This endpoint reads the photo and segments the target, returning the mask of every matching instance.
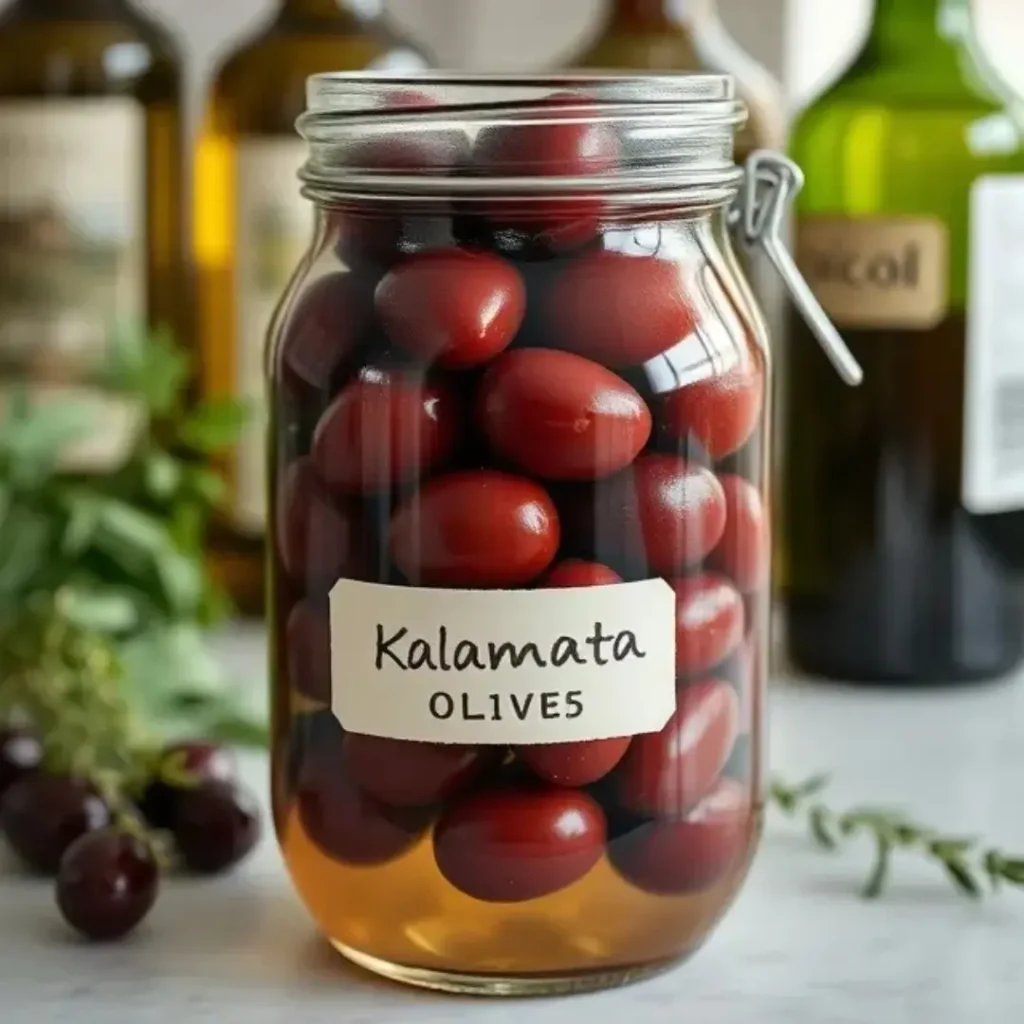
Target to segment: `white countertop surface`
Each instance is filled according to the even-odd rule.
[[[291,890],[269,831],[258,853],[235,876],[210,882],[176,881],[167,885],[152,915],[130,942],[91,948],[74,939],[56,916],[51,884],[26,880],[6,861],[0,862],[0,1021],[16,1024],[152,1024],[393,1024],[518,1024],[526,1012],[532,1023],[733,1024],[1015,1024],[1024,1019],[1024,891],[1009,891],[976,905],[956,895],[934,868],[911,857],[898,860],[891,890],[880,903],[864,903],[856,893],[872,858],[867,848],[829,857],[809,845],[801,828],[772,813],[756,867],[740,899],[705,950],[674,972],[624,990],[560,1000],[484,1001],[434,995],[386,984],[347,965],[318,939]],[[902,806],[931,825],[983,837],[1024,856],[1024,676],[985,688],[905,693],[779,682],[772,693],[771,732],[773,769],[794,781],[825,769],[835,777],[828,799],[838,806],[881,802]],[[265,674],[261,633],[252,628],[233,630],[218,645],[234,669],[262,688]],[[263,791],[266,760],[254,754],[244,761],[251,782]]]

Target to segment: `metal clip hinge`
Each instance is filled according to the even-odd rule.
[[[747,248],[761,247],[783,281],[792,299],[841,378],[849,385],[856,386],[862,382],[864,372],[814,294],[782,239],[789,205],[804,185],[804,174],[795,163],[780,154],[770,151],[757,151],[748,158],[743,184],[729,212],[729,223]]]

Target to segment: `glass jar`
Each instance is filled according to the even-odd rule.
[[[492,994],[572,992],[631,980],[669,965],[699,947],[740,888],[757,844],[763,805],[763,706],[769,613],[768,434],[771,368],[766,335],[729,244],[731,220],[790,274],[792,268],[773,240],[796,172],[785,160],[765,158],[743,189],[732,146],[744,113],[728,77],[383,79],[351,74],[314,76],[300,129],[310,146],[304,189],[318,209],[316,235],[276,314],[270,342],[271,624],[274,691],[273,789],[277,834],[295,885],[324,934],[349,959],[392,978],[429,987]]]

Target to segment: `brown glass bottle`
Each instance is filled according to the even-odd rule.
[[[211,534],[212,569],[245,614],[258,614],[262,609],[264,586],[263,537],[265,518],[264,418],[262,409],[264,340],[276,302],[308,244],[313,207],[298,193],[297,174],[305,158],[304,145],[295,132],[295,121],[305,108],[305,82],[310,75],[331,71],[370,69],[414,71],[427,66],[421,54],[388,32],[379,20],[380,0],[281,0],[270,24],[226,59],[216,76],[197,150],[195,174],[194,244],[198,275],[199,337],[203,391],[209,397],[239,396],[251,403],[255,413],[226,469],[230,484],[230,499]]]
[[[836,387],[826,360],[807,343],[796,317],[786,370],[788,394],[783,523],[789,655],[799,669],[843,680],[909,684],[983,679],[1011,670],[1024,656],[1024,446],[1021,432],[1024,361],[1020,360],[1021,218],[1024,207],[1024,132],[1012,116],[1016,104],[980,53],[968,0],[878,0],[872,30],[851,69],[803,114],[794,131],[793,152],[808,178],[797,209],[798,258],[803,270],[865,371],[861,388]]]
[[[181,60],[167,34],[126,0],[16,0],[0,14],[0,381],[32,379],[39,400],[59,400],[71,384],[79,384],[115,331],[165,323],[178,334],[187,327],[183,265],[181,126]],[[102,472],[123,458],[134,434],[132,410],[95,397],[102,426],[88,444],[67,451],[67,468]]]
[[[730,38],[718,18],[715,0],[613,0],[597,37],[572,63],[578,68],[659,71],[708,71],[731,74],[736,80],[739,93],[750,110],[750,121],[737,137],[737,159],[742,162],[755,148],[778,148],[784,142],[784,116],[781,91],[768,72],[740,49]]]

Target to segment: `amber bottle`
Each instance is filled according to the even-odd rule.
[[[132,408],[84,390],[92,369],[116,332],[166,324],[180,335],[187,329],[186,293],[183,286],[181,61],[169,36],[127,0],[16,0],[0,14],[0,384],[29,380],[39,401],[59,401],[72,390],[95,401],[99,427],[89,441],[67,449],[64,468],[91,473],[112,469],[128,454],[139,420]]]
[[[380,21],[380,0],[280,0],[271,21],[252,39],[228,56],[217,72],[197,149],[195,175],[194,241],[198,278],[199,338],[203,392],[210,397],[237,396],[247,400],[254,413],[226,468],[231,496],[211,535],[212,567],[244,613],[258,614],[263,602],[263,536],[265,520],[264,410],[262,406],[264,341],[274,307],[309,240],[313,208],[299,193],[296,176],[304,160],[304,146],[295,131],[295,121],[305,108],[306,79],[320,72],[369,69],[414,71],[427,65],[421,53],[389,32]]]

